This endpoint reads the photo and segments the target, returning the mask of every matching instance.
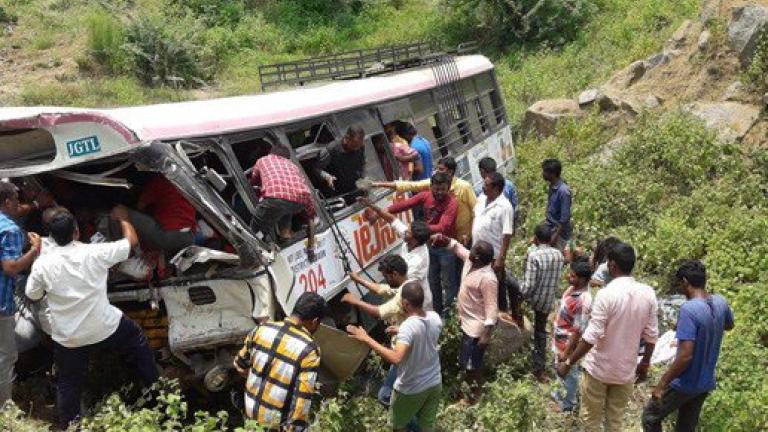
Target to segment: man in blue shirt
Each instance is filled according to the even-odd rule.
[[[489,176],[497,171],[497,163],[492,157],[485,157],[478,162],[478,166],[481,177],[484,181]],[[503,191],[503,195],[508,199],[517,215],[517,208],[518,200],[515,187],[511,180],[505,177],[505,183]],[[483,194],[483,184],[481,183],[475,187],[475,192],[478,198]]]
[[[566,243],[570,238],[572,229],[571,224],[571,192],[569,187],[561,178],[562,166],[560,161],[555,159],[545,159],[542,164],[542,173],[543,179],[549,183],[548,196],[548,203],[546,213],[546,218],[547,224],[555,230],[553,236],[552,245],[561,250],[565,249]]]
[[[413,179],[415,181],[427,179],[431,178],[433,173],[432,154],[431,143],[424,137],[419,135],[415,127],[411,123],[401,122],[398,125],[397,134],[399,135],[409,142],[411,147],[418,152],[420,158],[423,166],[423,170],[419,175],[414,174]]]
[[[674,411],[678,411],[676,431],[682,432],[695,430],[699,419],[699,415],[705,399],[715,387],[715,369],[724,332],[734,327],[734,318],[728,303],[722,296],[708,293],[705,288],[706,274],[704,265],[700,261],[690,260],[682,263],[676,273],[678,289],[688,300],[681,307],[677,324],[676,337],[679,341],[676,357],[653,391],[651,400],[647,404],[642,415],[643,431],[648,432],[661,432],[663,419]]]
[[[19,227],[11,218],[19,216],[19,197],[17,187],[10,182],[0,182],[0,262],[2,266],[0,273],[0,408],[11,399],[12,387],[14,376],[14,365],[17,359],[17,349],[15,341],[15,307],[14,296],[16,275],[30,267],[40,250],[40,237],[34,233],[29,233],[30,250],[26,253],[22,253],[25,242],[25,236]]]

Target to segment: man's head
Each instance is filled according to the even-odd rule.
[[[556,182],[560,178],[562,170],[562,166],[560,161],[556,159],[546,159],[541,163],[542,171],[542,176],[545,181],[552,183]]]
[[[621,243],[621,240],[616,237],[610,237],[605,238],[598,243],[593,255],[592,264],[596,267],[604,262],[606,262],[608,257],[608,253],[616,244]]]
[[[473,267],[477,268],[486,266],[493,262],[494,256],[494,251],[492,245],[486,241],[477,241],[472,247],[469,255],[469,259]]]
[[[587,286],[592,275],[592,271],[588,257],[581,256],[574,258],[570,265],[570,271],[568,275],[568,280],[569,284],[577,288],[582,288]]]
[[[622,276],[626,276],[631,274],[635,264],[636,259],[635,250],[629,245],[620,241],[612,247],[608,252],[608,267],[610,275],[614,278]]]
[[[415,127],[410,123],[401,121],[396,124],[395,128],[398,135],[410,143],[413,139],[418,133]]]
[[[56,242],[60,246],[65,246],[69,244],[73,241],[79,239],[79,230],[74,216],[68,211],[64,210],[53,214],[48,224],[50,235]]]
[[[494,200],[502,194],[504,189],[505,181],[504,177],[498,172],[493,172],[485,177],[483,181],[483,192],[486,196],[489,203]]]
[[[535,227],[534,234],[534,243],[538,245],[550,243],[553,235],[553,229],[546,223],[542,223]]]
[[[403,122],[399,120],[395,120],[384,125],[384,130],[389,140],[392,141],[395,137],[399,135],[398,131],[403,127],[399,125],[403,123]]]
[[[408,268],[407,264],[403,257],[399,255],[387,255],[380,262],[378,268],[388,285],[392,287],[400,287],[405,281],[407,276]]]
[[[430,188],[433,196],[436,201],[442,201],[448,198],[450,190],[451,182],[450,178],[446,173],[438,172],[433,174],[431,178],[431,184]]]
[[[401,304],[406,314],[410,315],[422,310],[424,301],[424,293],[423,289],[419,283],[415,281],[411,281],[402,285],[400,289],[401,299]]]
[[[706,270],[704,264],[698,260],[685,260],[680,265],[675,273],[676,287],[677,291],[689,297],[690,297],[693,289],[705,289],[706,283]]]
[[[70,212],[66,208],[58,206],[54,206],[48,208],[44,210],[41,216],[42,224],[45,231],[50,232],[50,224],[54,217],[59,214],[63,212]]]
[[[0,181],[0,211],[10,217],[14,217],[18,216],[19,210],[19,190],[16,185],[10,182]]]
[[[295,305],[291,316],[298,320],[300,324],[304,327],[311,333],[315,332],[324,316],[326,304],[324,298],[317,294],[310,292],[305,292],[300,296]]]
[[[484,157],[478,162],[478,166],[479,172],[482,178],[486,178],[490,174],[494,173],[497,169],[497,165],[496,161],[492,158],[488,157]]]
[[[453,157],[448,156],[443,158],[438,161],[437,172],[444,173],[448,175],[451,181],[455,174],[457,167],[457,163]]]
[[[430,238],[432,233],[429,229],[428,225],[423,221],[414,221],[409,228],[406,233],[404,239],[408,245],[411,249],[422,245],[426,243]]]
[[[365,132],[363,128],[359,126],[350,126],[347,130],[342,140],[342,145],[345,151],[350,152],[357,151],[364,147]]]

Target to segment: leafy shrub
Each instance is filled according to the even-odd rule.
[[[195,22],[183,22],[173,26],[159,17],[153,16],[143,16],[132,21],[125,30],[126,47],[132,53],[132,67],[134,74],[147,86],[168,86],[176,88],[183,87],[189,88],[202,86],[211,75],[210,67],[205,64],[200,54],[200,48],[197,44],[197,39],[199,28]]]
[[[188,8],[205,22],[209,27],[222,26],[231,27],[239,23],[245,16],[251,2],[247,0],[231,0],[227,1],[213,0],[171,0],[171,3],[177,6]]]
[[[108,73],[114,74],[123,72],[127,67],[126,51],[124,46],[125,40],[125,36],[122,26],[113,16],[106,12],[100,11],[89,16],[86,22],[87,32],[87,44],[89,55],[100,65],[105,68]]]
[[[17,16],[9,12],[1,5],[0,6],[0,23],[3,23],[14,24],[17,22],[18,18]]]
[[[511,44],[544,43],[557,46],[573,39],[580,29],[582,24],[592,15],[596,8],[594,0],[448,0],[448,5],[453,8],[455,14],[466,17],[467,23],[476,29],[474,36],[494,43],[501,47]]]
[[[762,30],[758,39],[754,54],[751,62],[745,74],[747,81],[759,91],[768,91],[768,24]]]

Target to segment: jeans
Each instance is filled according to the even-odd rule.
[[[15,319],[13,315],[10,316],[0,315],[0,408],[11,399],[14,376],[14,365],[17,359],[17,348],[15,338]]]
[[[694,432],[697,426],[700,414],[703,404],[709,393],[707,392],[691,395],[680,392],[670,388],[665,392],[660,400],[651,398],[646,405],[642,414],[642,424],[644,432],[662,432],[662,421],[670,414],[674,411],[678,411],[676,427],[676,432]]]
[[[95,344],[70,349],[54,342],[54,360],[59,374],[58,378],[57,401],[60,427],[64,429],[80,416],[80,407],[82,387],[87,377],[89,358],[92,351],[100,349],[115,350],[134,367],[139,377],[147,387],[158,380],[158,373],[154,360],[154,354],[147,341],[142,329],[133,321],[123,316],[117,329],[114,333],[104,340]]]
[[[458,280],[456,272],[456,258],[452,251],[446,248],[430,247],[429,252],[430,260],[428,278],[432,294],[434,311],[443,316],[446,308],[449,308],[454,301],[458,293]],[[445,297],[442,295],[445,291]]]
[[[304,211],[304,207],[302,204],[282,199],[272,198],[263,198],[257,205],[254,211],[252,222],[252,227],[256,230],[262,232],[269,241],[276,242],[280,240],[280,231],[291,227],[293,215],[298,214]]]
[[[548,335],[546,329],[547,322],[549,313],[544,312],[534,311],[534,346],[532,355],[533,367],[534,373],[540,373],[544,371],[546,366],[547,344],[547,339]]]
[[[195,234],[191,231],[165,231],[155,219],[148,215],[134,210],[128,210],[129,217],[131,222],[134,226],[142,246],[146,246],[159,251],[163,251],[172,257],[181,250],[194,244],[195,238]]]
[[[624,412],[634,388],[634,383],[620,384],[606,384],[593,377],[586,371],[582,374],[580,388],[581,395],[580,417],[583,422],[585,432],[596,432],[604,430],[608,432],[621,432]]]
[[[562,390],[553,392],[553,396],[560,406],[561,410],[565,412],[571,412],[575,410],[578,405],[579,387],[579,380],[581,369],[578,364],[573,364],[565,378],[559,378],[560,383],[564,386],[564,395]]]
[[[378,401],[385,405],[389,406],[390,404],[393,387],[397,377],[397,365],[391,365],[384,380],[378,392]]]

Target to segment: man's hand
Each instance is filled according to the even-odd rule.
[[[651,394],[652,398],[656,400],[660,400],[663,396],[664,393],[666,389],[666,387],[659,384],[652,389],[652,393]]]
[[[348,272],[347,274],[350,279],[355,282],[360,283],[364,280],[363,279],[358,273],[354,272]]]
[[[440,233],[436,233],[431,236],[429,241],[432,246],[437,247],[445,247],[449,244],[450,240],[448,237]]]
[[[353,294],[348,292],[342,296],[341,301],[342,303],[346,303],[351,305],[355,305],[357,303],[358,299]]]
[[[31,249],[34,250],[39,253],[40,251],[41,243],[41,239],[39,235],[37,233],[33,232],[29,232],[28,234],[28,238],[30,245]]]
[[[361,196],[356,198],[357,202],[367,207],[373,206],[373,203],[369,196]]]
[[[399,326],[393,325],[392,326],[388,326],[385,330],[385,333],[389,335],[394,335],[398,333],[399,333]]]
[[[330,175],[325,176],[324,179],[329,187],[333,190],[335,190],[335,181],[338,179],[334,176],[329,174]]]
[[[490,342],[491,338],[492,329],[487,327],[486,327],[482,334],[481,335],[478,340],[478,346],[483,349],[487,347]]]
[[[346,329],[349,335],[353,338],[362,342],[366,342],[369,338],[368,334],[363,328],[358,326],[348,325]]]
[[[129,219],[128,208],[121,204],[114,207],[111,212],[111,216],[112,218],[120,221],[127,220]]]
[[[642,362],[637,365],[636,372],[637,378],[636,382],[638,383],[643,382],[647,379],[647,375],[649,367],[649,363],[642,363]]]
[[[305,249],[307,257],[307,258],[309,262],[313,263],[317,261],[317,257],[316,252],[314,248],[309,247]]]
[[[561,378],[565,378],[568,374],[570,372],[571,366],[564,362],[560,362],[559,364],[558,362],[556,369],[557,375]]]
[[[500,273],[504,271],[505,269],[505,263],[504,259],[501,255],[495,259],[492,267],[495,272]]]

